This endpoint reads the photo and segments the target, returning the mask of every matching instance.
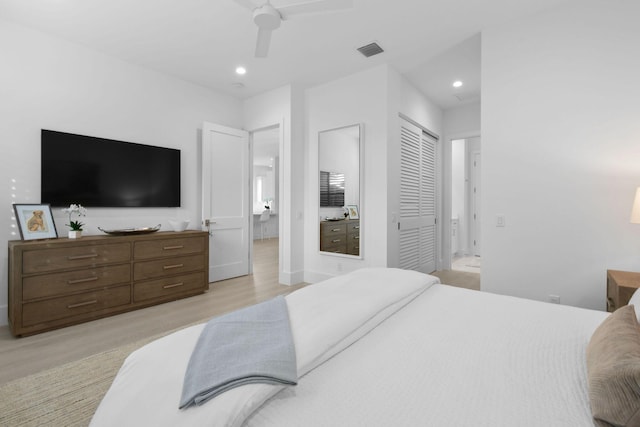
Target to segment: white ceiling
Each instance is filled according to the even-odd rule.
[[[253,58],[257,29],[252,21],[251,11],[230,0],[0,0],[0,18],[34,28],[87,46],[113,56],[240,98],[245,98],[291,83],[315,85],[383,63],[391,64],[444,109],[479,97],[480,46],[478,33],[485,28],[575,0],[354,0],[354,8],[345,11],[292,16],[273,32],[268,58]],[[355,49],[376,40],[386,52],[366,59]],[[451,83],[457,78],[466,80],[460,92],[463,102],[454,97]],[[306,0],[271,0],[275,7],[302,2]],[[236,65],[244,65],[248,71],[244,77],[235,76]]]

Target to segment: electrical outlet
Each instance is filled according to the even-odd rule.
[[[496,226],[499,227],[505,227],[506,220],[504,215],[497,215],[496,218]]]
[[[559,295],[549,294],[548,297],[549,302],[557,304],[560,304],[560,297]]]

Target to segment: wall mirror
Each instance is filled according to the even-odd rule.
[[[320,252],[360,257],[361,251],[361,218],[362,214],[361,176],[362,172],[361,157],[361,125],[358,124],[319,132],[318,146],[319,172],[319,220]]]

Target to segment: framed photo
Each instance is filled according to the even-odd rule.
[[[30,240],[52,238],[58,238],[57,233],[49,204],[13,204],[22,240]]]
[[[358,205],[347,205],[347,209],[349,214],[349,219],[359,219]]]

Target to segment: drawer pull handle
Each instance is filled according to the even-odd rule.
[[[167,246],[163,247],[163,250],[171,250],[180,249],[184,248],[184,245],[177,245],[173,246]]]
[[[171,269],[184,267],[184,264],[176,264],[172,265],[167,265],[163,266],[163,269],[166,270]]]
[[[357,240],[359,240],[359,236],[354,236],[353,238]]]
[[[99,277],[95,276],[93,276],[91,277],[79,279],[68,280],[67,283],[71,285],[76,284],[88,282],[95,281],[99,279]]]
[[[341,241],[341,239],[336,239],[332,240],[332,243],[336,243]]]
[[[359,229],[361,227],[357,226],[352,227],[355,229]]]
[[[333,232],[338,232],[342,230],[340,228],[336,228],[331,230]]]
[[[76,308],[89,305],[95,304],[99,301],[95,300],[91,300],[91,301],[82,302],[82,303],[71,304],[66,307],[69,309]]]
[[[177,287],[182,286],[185,284],[182,282],[180,282],[178,283],[166,285],[163,286],[163,289],[168,289]]]
[[[98,257],[98,254],[94,253],[90,254],[81,255],[71,256],[67,256],[68,260],[80,260],[85,259],[94,258]]]

